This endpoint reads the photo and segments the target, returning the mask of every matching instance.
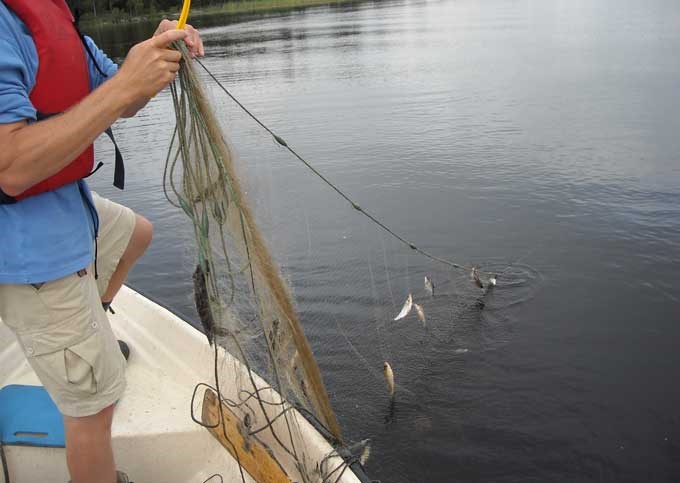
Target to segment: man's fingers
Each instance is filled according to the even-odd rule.
[[[165,48],[175,41],[184,40],[190,52],[194,55],[204,56],[204,48],[202,40],[198,31],[192,26],[188,24],[181,30],[176,29],[176,21],[163,21],[159,26],[157,33],[151,40],[154,47]],[[170,61],[179,61],[180,54],[177,52],[177,58],[163,56],[163,59]],[[166,31],[160,32],[162,30]]]
[[[159,24],[159,25],[154,34],[154,36],[156,36],[163,32],[173,28],[173,22],[167,19],[163,19]]]
[[[197,36],[198,38],[197,31],[192,26],[187,24],[184,29],[189,33],[185,41],[186,44],[192,54],[196,54],[197,50]]]
[[[180,68],[180,64],[179,63],[171,62],[166,62],[166,67],[169,71],[174,73],[178,72]]]
[[[171,49],[162,49],[160,54],[160,58],[166,61],[178,63],[181,59],[181,54],[182,53],[177,50]]]
[[[191,51],[195,55],[204,55],[203,44],[199,31],[192,26],[188,24],[184,28],[189,32],[189,36],[185,40]]]
[[[151,39],[152,43],[155,47],[164,48],[168,46],[173,42],[185,39],[188,34],[185,30],[172,29],[164,32],[156,36]]]

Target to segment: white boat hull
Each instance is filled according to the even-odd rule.
[[[213,365],[214,353],[203,334],[169,311],[127,287],[123,287],[114,303],[116,314],[110,316],[112,325],[119,339],[127,341],[132,349],[127,370],[127,390],[116,408],[113,426],[113,443],[117,466],[134,480],[143,483],[199,483],[216,473],[222,475],[225,482],[240,482],[241,478],[237,462],[210,433],[191,419],[191,399],[196,383],[214,384]],[[5,446],[12,483],[65,482],[69,479],[65,461],[64,449],[20,446]],[[40,385],[38,379],[26,361],[16,340],[10,330],[4,324],[0,326],[0,387],[10,384]],[[300,430],[295,445],[312,468],[333,450],[330,444],[296,411],[290,411]],[[240,389],[253,390],[244,367],[230,355],[222,351],[220,366],[223,396],[237,401]],[[271,450],[293,481],[299,481],[294,464],[273,439],[270,430],[257,434]],[[337,483],[355,483],[360,481],[348,468]],[[285,435],[284,418],[279,418],[273,428]],[[342,462],[338,457],[334,457],[325,464],[330,470]],[[256,416],[253,427],[260,427],[265,418]],[[269,386],[255,375],[258,387]],[[261,412],[258,405],[252,404],[252,410]],[[272,391],[266,397],[277,398],[277,394]],[[197,406],[202,399],[202,392],[197,397]],[[254,481],[246,473],[246,482]],[[200,419],[200,406],[195,414]]]

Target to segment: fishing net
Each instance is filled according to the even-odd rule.
[[[197,262],[193,274],[195,306],[210,343],[222,347],[246,368],[243,385],[250,387],[235,405],[250,401],[261,406],[268,419],[259,430],[268,430],[293,461],[301,481],[338,481],[345,467],[312,468],[297,445],[304,444],[296,418],[289,416],[293,407],[317,421],[339,445],[344,439],[303,328],[323,326],[323,346],[330,348],[324,358],[327,362],[340,353],[350,353],[352,364],[335,384],[334,399],[344,412],[361,408],[362,426],[368,434],[353,434],[356,438],[373,434],[394,412],[394,387],[385,389],[386,361],[396,374],[396,393],[411,401],[414,420],[425,426],[417,395],[443,355],[454,357],[499,336],[478,329],[481,311],[490,302],[484,316],[497,323],[511,301],[493,293],[492,278],[497,271],[508,288],[515,288],[513,303],[531,295],[519,293],[533,275],[519,262],[484,258],[484,271],[437,257],[415,245],[361,207],[298,154],[288,144],[246,110],[292,157],[275,167],[251,158],[247,167],[239,163],[211,106],[219,104],[210,100],[203,81],[210,77],[245,110],[203,65],[192,60],[183,45],[174,46],[183,53],[182,68],[171,90],[176,122],[163,178],[167,199],[190,219],[195,242]],[[286,261],[287,273],[299,293],[300,317],[293,299],[292,290],[273,257]],[[367,456],[365,443],[354,448],[349,444],[336,450],[340,454]],[[254,371],[263,376],[282,399],[257,382]],[[282,195],[293,184],[299,190],[294,197]],[[260,149],[271,149],[271,144],[251,142]],[[258,181],[244,186],[246,174]],[[206,78],[199,77],[198,66],[205,68]],[[434,247],[445,254],[448,247],[441,245]],[[253,133],[244,133],[243,139],[253,139]],[[410,231],[422,232],[416,224]],[[314,203],[324,198],[323,207]],[[276,240],[270,247],[265,240]]]
[[[193,276],[196,308],[210,344],[220,344],[249,369],[253,363],[261,370],[267,368],[266,372],[283,401],[260,400],[260,387],[253,381],[252,391],[260,404],[279,405],[289,433],[297,430],[294,419],[288,420],[284,401],[293,402],[313,415],[337,440],[341,440],[340,428],[330,404],[319,370],[301,326],[290,295],[290,291],[270,253],[253,217],[233,163],[233,157],[184,46],[178,46],[184,58],[177,84],[171,88],[176,117],[176,127],[171,144],[164,177],[168,200],[183,211],[191,219],[198,253],[198,261]],[[276,439],[292,456],[297,457],[293,435],[289,434]],[[302,475],[309,475],[302,461],[295,461]]]

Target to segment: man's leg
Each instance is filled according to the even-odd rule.
[[[116,473],[111,441],[111,429],[114,405],[110,405],[95,415],[83,417],[75,417],[63,416],[66,442],[66,454],[67,464],[73,483],[116,483]]]
[[[153,226],[148,220],[140,215],[136,214],[134,230],[126,247],[113,273],[110,278],[106,289],[101,297],[102,303],[110,303],[118,292],[123,284],[130,270],[145,251],[151,242],[153,234]]]
[[[93,201],[99,217],[98,256],[97,260],[98,274],[97,285],[102,303],[107,304],[111,302],[122,286],[129,272],[139,258],[150,244],[153,232],[152,224],[146,219],[126,207],[99,196],[93,192]]]
[[[74,483],[114,483],[116,478],[111,447],[111,424],[114,403],[122,397],[125,387],[125,363],[109,321],[101,306],[100,297],[91,266],[84,270],[37,286],[27,285],[0,285],[0,317],[16,334],[31,366],[62,414],[65,428],[67,463]]]

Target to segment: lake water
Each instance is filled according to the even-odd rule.
[[[403,248],[366,223],[323,184],[303,169],[212,86],[215,107],[247,171],[253,199],[274,251],[295,291],[298,305],[337,412],[349,439],[371,438],[374,446],[367,473],[384,482],[567,482],[680,481],[680,4],[674,0],[484,0],[444,0],[419,2],[381,2],[309,9],[228,23],[215,17],[204,30],[208,66],[233,93],[364,206],[410,239],[439,256],[500,271],[499,285],[480,310],[467,275],[449,271]],[[122,193],[110,188],[110,164],[91,182],[98,191],[141,212],[155,223],[155,243],[131,275],[130,284],[193,320],[191,234],[183,216],[162,198],[162,167],[174,120],[169,95],[164,91],[135,119],[120,121],[115,128],[127,159],[128,187]],[[124,30],[94,33],[103,48],[119,55],[154,27],[141,24]],[[391,322],[410,290],[428,313],[428,329],[413,319]],[[400,386],[391,415],[381,374],[383,360],[390,359]],[[432,300],[424,298],[422,275],[432,275],[440,294]],[[107,161],[111,148],[102,140],[97,150]]]

